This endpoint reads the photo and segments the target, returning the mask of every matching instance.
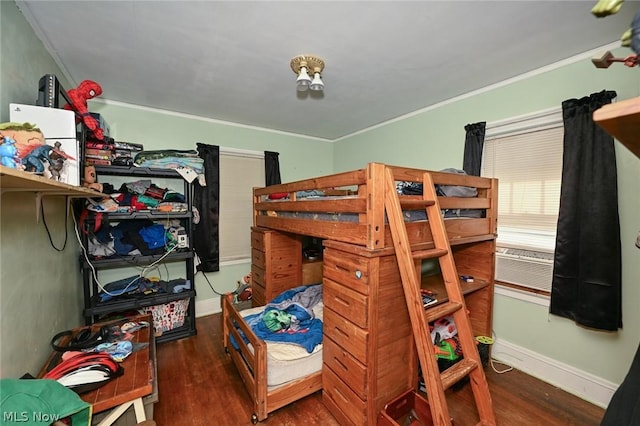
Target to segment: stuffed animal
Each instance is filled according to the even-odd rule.
[[[67,91],[67,95],[71,100],[71,104],[65,104],[64,109],[76,111],[82,121],[91,132],[96,139],[102,141],[104,138],[103,129],[101,129],[97,120],[89,114],[87,104],[87,100],[91,99],[102,94],[102,87],[97,83],[90,80],[83,80],[77,88]]]
[[[97,174],[94,165],[86,164],[84,168],[83,186],[87,188],[95,190],[99,192],[107,194],[111,194],[114,192],[114,188],[111,184],[107,183],[102,184],[97,182]]]

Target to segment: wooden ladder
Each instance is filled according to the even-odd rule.
[[[404,292],[425,385],[433,422],[435,426],[452,425],[444,391],[465,377],[469,376],[480,421],[477,425],[496,425],[491,396],[480,359],[461,288],[458,275],[434,185],[430,173],[423,173],[423,200],[405,200],[401,202],[396,189],[393,172],[388,166],[386,170],[385,199],[385,209],[389,223]],[[428,323],[450,314],[453,316],[464,358],[442,373],[439,371]],[[420,291],[421,287],[420,269],[415,262],[429,258],[438,258],[448,298],[447,302],[430,308],[424,309]],[[412,251],[402,213],[402,207],[409,208],[425,207],[434,245],[433,249]]]

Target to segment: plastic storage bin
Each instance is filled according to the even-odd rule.
[[[384,409],[379,413],[377,424],[379,426],[433,426],[433,422],[428,401],[420,395],[413,391],[409,390],[385,405]]]
[[[161,335],[163,333],[183,326],[185,321],[189,304],[189,299],[183,299],[160,305],[145,307],[140,310],[143,313],[149,313],[152,315],[154,328],[156,337]]]

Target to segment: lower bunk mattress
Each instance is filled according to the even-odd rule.
[[[319,371],[322,369],[322,344],[317,344],[310,354],[304,347],[293,344],[265,341],[267,345],[267,384],[268,388],[274,388],[288,382],[302,378]],[[263,312],[265,307],[261,306],[244,310],[240,312],[241,316],[245,317]],[[316,318],[323,320],[323,305],[321,301],[312,309]],[[248,347],[253,351],[252,347],[249,343]]]
[[[266,343],[267,349],[267,388],[273,388],[310,375],[322,370],[322,330],[323,318],[322,285],[304,285],[284,292],[275,298],[267,305],[243,310],[238,312],[256,335]],[[253,346],[247,341],[247,348],[253,353]],[[238,345],[232,339],[231,345],[238,350]]]

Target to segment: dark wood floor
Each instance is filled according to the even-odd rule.
[[[178,341],[160,344],[157,351],[158,365],[159,401],[154,408],[154,417],[158,426],[223,425],[251,425],[252,403],[232,362],[225,354],[222,343],[221,322],[220,313],[198,319],[198,335]],[[496,373],[488,366],[486,371],[499,425],[504,426],[540,425],[551,426],[578,425],[582,426],[599,425],[605,410],[516,370],[502,374]],[[264,424],[275,425],[339,425],[322,403],[321,392],[317,392],[269,415]],[[449,408],[456,426],[474,425],[478,422],[470,386],[466,385],[458,391],[448,391]]]

